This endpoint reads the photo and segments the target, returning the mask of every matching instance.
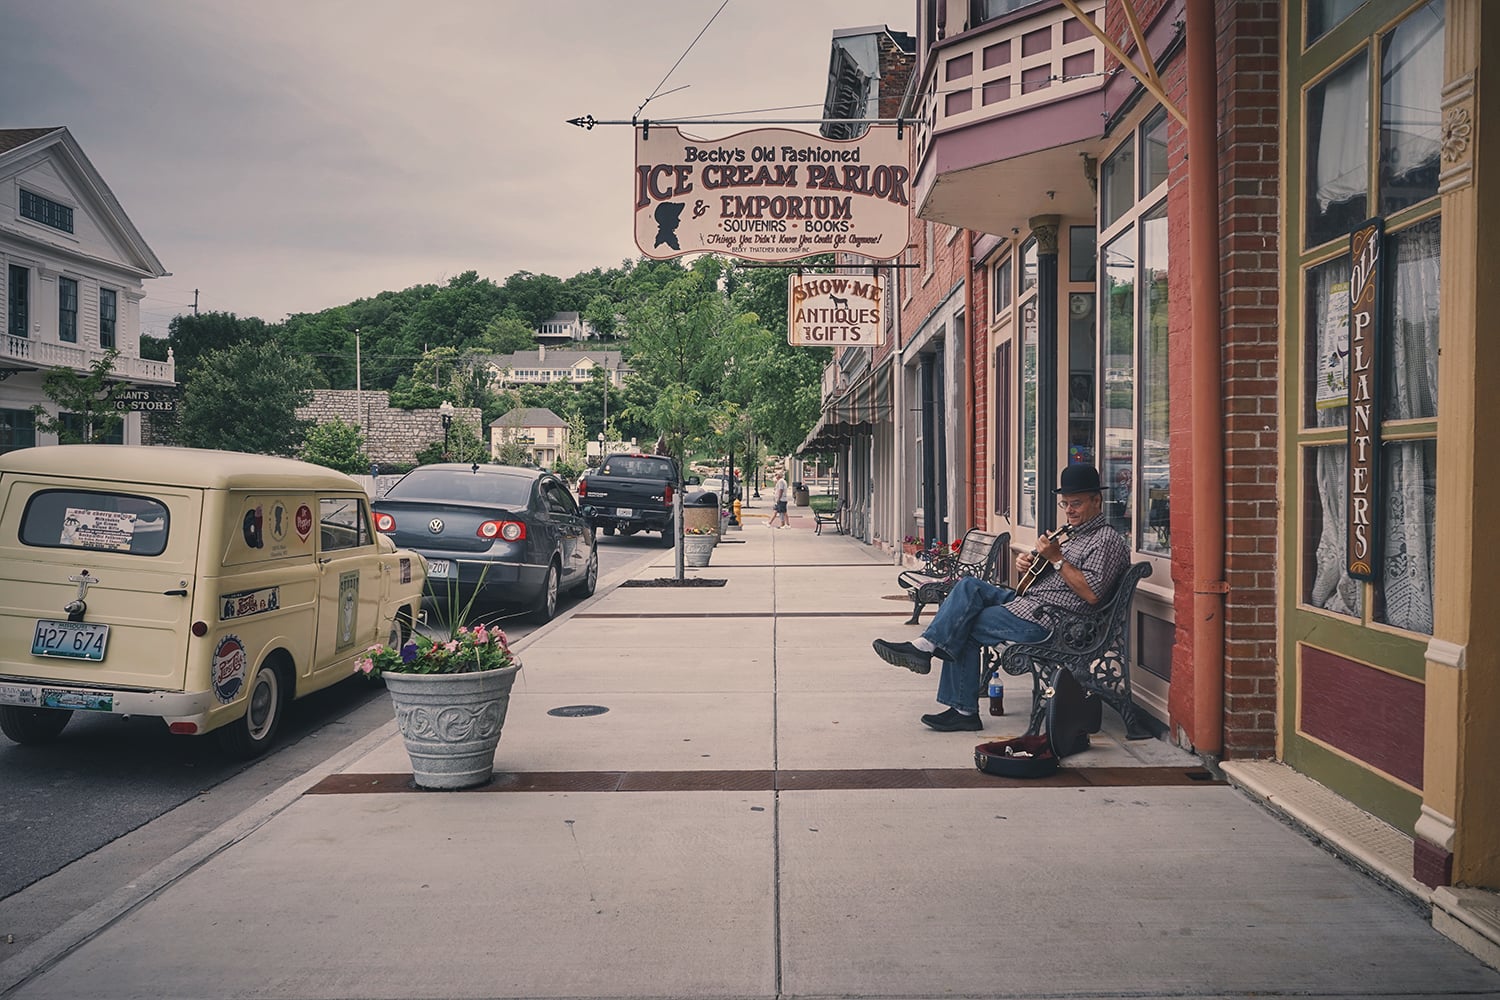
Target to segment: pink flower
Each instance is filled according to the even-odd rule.
[[[449,652],[457,652],[459,648],[460,644],[457,640],[451,640],[443,644],[444,648]]]
[[[378,643],[368,647],[367,652],[374,653],[380,653],[385,651],[385,648],[383,644]]]
[[[490,639],[489,633],[484,625],[479,625],[474,632],[474,640],[477,645],[483,645],[488,643]]]
[[[465,634],[469,631],[467,626],[460,626],[457,631],[459,635]]]
[[[372,672],[374,665],[372,658],[364,658],[356,661],[355,667],[358,672],[368,675]],[[381,647],[372,647],[371,651],[375,651]]]

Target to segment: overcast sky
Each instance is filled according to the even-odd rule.
[[[474,270],[499,282],[520,269],[562,277],[636,256],[630,207],[634,141],[629,127],[575,128],[567,118],[629,119],[720,7],[720,0],[138,0],[0,0],[0,127],[67,126],[171,276],[147,282],[142,328],[164,336],[170,316],[190,309],[197,288],[200,308],[272,320]],[[730,0],[661,89],[689,88],[651,101],[643,116],[726,115],[789,105],[808,105],[780,117],[817,117],[825,91],[832,31],[877,23],[912,32],[914,0]],[[706,137],[738,130],[697,128]]]

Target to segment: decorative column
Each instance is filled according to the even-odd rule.
[[[1050,496],[1058,481],[1058,453],[1059,391],[1058,352],[1059,237],[1060,217],[1056,215],[1039,215],[1028,220],[1028,225],[1037,243],[1038,259],[1038,280],[1036,300],[1038,331],[1037,409],[1038,415],[1037,523],[1039,531],[1050,531],[1056,526],[1057,512],[1056,505],[1043,499]]]

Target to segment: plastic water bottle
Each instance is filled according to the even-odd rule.
[[[1004,716],[1003,695],[1003,683],[997,671],[990,679],[988,690],[989,698],[989,714],[993,716]]]

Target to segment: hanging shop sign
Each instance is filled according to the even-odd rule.
[[[1378,383],[1376,361],[1379,352],[1383,222],[1375,218],[1354,231],[1350,238],[1348,378],[1348,461],[1347,574],[1354,579],[1374,580],[1378,555],[1379,437]]]
[[[793,346],[881,346],[884,342],[884,326],[882,314],[883,288],[881,278],[838,274],[801,275],[792,273],[788,278],[788,343]]]
[[[178,392],[175,388],[132,388],[116,397],[114,404],[116,411],[151,412],[169,412],[177,410],[179,397]]]
[[[646,256],[662,260],[700,251],[772,263],[843,250],[881,261],[898,257],[908,244],[911,185],[908,151],[910,128],[898,138],[896,126],[873,126],[856,140],[831,140],[818,135],[777,128],[756,130],[717,140],[693,140],[674,127],[654,125],[637,129],[634,198],[636,244]]]

